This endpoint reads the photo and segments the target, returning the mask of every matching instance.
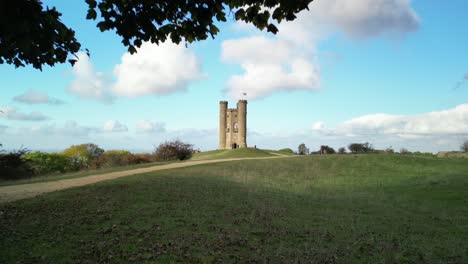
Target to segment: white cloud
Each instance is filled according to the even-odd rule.
[[[82,52],[77,53],[78,60],[73,67],[72,72],[74,78],[68,88],[69,92],[81,98],[94,99],[99,100],[103,102],[109,103],[113,101],[113,97],[109,90],[109,85],[102,72],[96,72],[92,63],[87,55]]]
[[[200,61],[194,53],[183,45],[178,45],[170,42],[166,42],[159,45],[148,43],[143,43],[136,54],[125,53],[121,59],[121,64],[116,65],[114,69],[114,74],[117,80],[112,89],[114,93],[120,96],[134,97],[148,95],[165,95],[180,91],[184,91],[191,82],[198,80],[202,77]]]
[[[345,33],[347,37],[356,38],[368,38],[383,34],[389,34],[397,36],[402,36],[410,32],[416,31],[419,28],[420,20],[418,16],[411,6],[411,0],[329,0],[325,1],[315,1],[310,4],[310,12],[304,12],[300,14],[297,23],[306,28],[318,25],[324,27],[332,27],[327,30],[334,30]]]
[[[306,50],[296,50],[286,41],[270,39],[265,37],[249,37],[236,40],[229,40],[222,43],[222,57],[225,62],[230,62],[239,63],[245,72],[241,75],[234,75],[228,80],[226,90],[229,97],[235,99],[246,97],[248,99],[253,99],[267,96],[274,92],[280,91],[303,90],[313,90],[318,88],[319,84],[319,71],[312,59],[305,59],[308,53]],[[244,92],[248,96],[243,96]]]
[[[128,130],[127,126],[123,124],[118,121],[114,120],[109,120],[105,122],[103,128],[102,127],[103,132],[124,132],[128,131]]]
[[[166,131],[164,123],[159,123],[146,120],[141,120],[137,122],[135,127],[137,132],[140,133],[161,133]]]
[[[65,103],[63,101],[49,96],[45,93],[40,91],[32,90],[28,90],[28,91],[20,95],[14,97],[13,100],[19,102],[29,104],[49,104],[54,105],[61,104]]]
[[[326,1],[313,1],[309,7],[310,11],[301,12],[296,20],[288,22],[284,22],[279,25],[279,33],[273,38],[252,36],[224,41],[222,45],[222,57],[225,62],[239,64],[243,70],[242,74],[233,76],[227,81],[226,88],[227,95],[235,100],[241,97],[243,93],[247,93],[247,98],[252,99],[264,97],[276,92],[285,91],[301,90],[312,91],[320,87],[320,73],[315,49],[317,42],[330,36],[337,32],[342,32],[348,37],[354,39],[365,39],[385,34],[395,36],[403,36],[408,33],[417,30],[419,26],[419,18],[411,6],[410,0],[328,0]],[[238,31],[247,27],[240,23],[235,27]],[[250,29],[244,31],[251,33]]]
[[[232,63],[255,63],[266,64],[280,62],[287,62],[290,58],[290,47],[285,42],[281,42],[261,36],[253,36],[251,37],[243,38],[235,40],[227,40],[222,43],[222,57],[224,61]],[[262,47],[269,47],[267,48],[260,48]]]
[[[24,128],[18,129],[23,133],[27,135],[36,134],[46,136],[48,137],[53,136],[76,137],[85,137],[92,133],[97,133],[101,131],[99,128],[90,126],[84,126],[77,123],[76,121],[71,120],[67,121],[61,125],[58,125],[54,123],[48,124],[43,125],[33,126],[28,129],[22,129]]]
[[[42,121],[50,119],[49,117],[39,112],[35,111],[29,113],[25,113],[19,112],[16,108],[12,107],[2,107],[4,108],[0,108],[0,116],[5,118],[9,120],[30,121]]]
[[[355,136],[378,135],[395,135],[403,137],[425,136],[446,135],[468,135],[468,104],[462,104],[452,109],[441,111],[436,111],[418,115],[402,115],[374,114],[358,117],[345,122],[332,129],[328,129],[323,125],[314,124],[313,129],[324,134],[333,135]]]

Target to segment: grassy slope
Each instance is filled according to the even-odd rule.
[[[139,262],[163,262],[172,261],[195,262],[285,262],[376,263],[386,262],[395,263],[468,263],[468,219],[468,163],[462,160],[390,155],[330,155],[325,157],[315,156],[286,159],[243,161],[206,165],[134,176],[54,193],[31,199],[0,206],[0,263],[21,262],[45,263],[104,262],[119,263],[133,260]]]
[[[284,152],[269,150],[256,149],[244,148],[239,149],[229,150],[217,150],[197,153],[193,156],[192,160],[206,160],[215,159],[238,158],[242,158],[263,157],[272,157],[280,155],[284,155],[288,156],[292,154]]]
[[[0,186],[5,186],[23,184],[28,184],[33,183],[54,181],[66,179],[78,178],[83,177],[114,172],[129,170],[140,168],[144,168],[148,167],[157,166],[168,164],[174,162],[154,162],[150,163],[135,165],[124,166],[109,168],[95,170],[91,170],[62,174],[63,175],[57,174],[39,176],[27,179],[15,180],[0,180]]]
[[[115,172],[147,167],[158,166],[176,162],[175,160],[170,162],[158,162],[136,165],[125,166],[79,172],[69,173],[58,175],[57,174],[40,176],[28,179],[14,180],[0,180],[0,186],[4,186],[33,183],[54,181],[66,179],[78,178],[93,175]],[[239,149],[235,150],[218,150],[199,153],[195,154],[192,160],[207,160],[214,159],[237,158],[265,157],[281,155],[292,155],[289,153],[270,150],[248,149]]]

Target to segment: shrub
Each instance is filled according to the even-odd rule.
[[[98,145],[90,143],[86,143],[88,144],[73,145],[63,151],[63,154],[71,158],[72,162],[73,162],[75,167],[82,168],[90,168],[90,167],[94,168],[98,166],[97,162],[99,158],[104,152]]]
[[[147,153],[138,153],[130,156],[129,157],[129,164],[139,164],[150,163],[155,161],[155,159],[154,155]]]
[[[411,154],[411,153],[408,149],[404,148],[401,148],[400,151],[401,156],[402,155],[406,155]]]
[[[63,154],[57,153],[48,153],[37,151],[36,152],[28,153],[24,155],[24,159],[27,159],[30,163],[35,174],[39,175],[44,174],[56,173],[58,172],[62,173],[70,171],[78,170],[79,168],[75,167],[73,162],[72,162],[71,158]]]
[[[98,158],[96,163],[97,167],[112,167],[123,166],[131,164],[131,160],[132,160],[131,156],[134,155],[130,152],[125,150],[109,150],[111,151],[106,151]]]
[[[191,158],[194,152],[193,145],[189,144],[183,142],[178,140],[168,141],[160,144],[155,150],[154,155],[156,161],[160,161],[181,160],[186,160]]]
[[[365,143],[353,143],[348,146],[348,150],[349,149],[351,153],[369,153],[373,151],[374,150],[372,146],[372,145],[367,142]]]
[[[346,149],[344,147],[340,147],[338,150],[338,153],[341,154],[345,154],[346,153]]]
[[[391,146],[385,149],[385,153],[392,154],[394,153],[394,150]]]
[[[326,145],[322,145],[320,148],[320,153],[325,154],[335,154],[336,152],[333,148]]]
[[[307,155],[309,154],[309,150],[304,143],[301,143],[298,147],[298,154],[301,155]]]
[[[29,178],[35,175],[30,165],[29,161],[22,157],[29,151],[25,149],[21,149],[10,153],[4,153],[0,154],[0,178],[6,180],[12,180],[24,178]]]
[[[468,152],[468,140],[465,140],[460,147],[460,150],[463,152]]]

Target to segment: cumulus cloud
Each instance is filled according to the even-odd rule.
[[[271,39],[258,36],[260,37],[251,37],[235,40],[229,40],[222,43],[222,57],[225,62],[230,62],[239,63],[245,72],[241,75],[234,75],[228,80],[226,89],[229,97],[236,99],[243,98],[252,99],[267,96],[274,92],[296,90],[300,89],[313,90],[317,88],[319,84],[319,71],[312,61],[304,59],[303,52],[297,52],[292,49],[289,44],[284,41]]]
[[[368,38],[383,34],[388,34],[398,36],[402,36],[410,32],[416,31],[419,27],[420,21],[419,17],[411,6],[411,0],[330,0],[326,1],[315,1],[309,5],[310,12],[305,12],[301,14],[297,24],[302,24],[302,26],[309,26],[313,24],[319,24],[332,27],[336,30],[345,33],[348,37],[355,38]]]
[[[113,97],[109,90],[109,83],[102,72],[96,72],[92,63],[87,55],[82,52],[77,53],[78,60],[73,67],[72,72],[74,78],[68,88],[69,92],[81,98],[94,99],[104,102],[109,103],[113,101]]]
[[[247,99],[252,99],[264,97],[276,92],[285,91],[301,90],[312,91],[320,87],[320,73],[318,64],[317,53],[315,49],[318,41],[325,39],[337,32],[342,33],[349,38],[356,39],[365,39],[381,35],[403,36],[418,29],[420,21],[417,15],[411,7],[411,0],[329,0],[325,1],[313,1],[309,7],[310,11],[301,12],[296,20],[288,22],[284,22],[279,25],[279,33],[273,38],[258,36],[254,37],[250,36],[237,39],[225,40],[222,45],[222,57],[225,62],[239,64],[243,70],[242,74],[233,75],[226,83],[226,92],[229,97],[237,99],[247,92]],[[237,30],[248,27],[240,22]]]
[[[109,120],[104,123],[103,128],[102,127],[103,132],[124,132],[128,131],[128,130],[127,126],[123,124],[118,121],[114,120]]]
[[[141,121],[137,121],[135,128],[138,133],[161,133],[166,131],[165,124],[163,123],[154,122],[146,120],[139,120]]]
[[[436,111],[418,115],[402,115],[376,114],[366,115],[349,120],[341,124],[334,128],[327,128],[322,124],[318,123],[314,124],[313,129],[323,134],[332,135],[358,136],[373,135],[395,135],[404,137],[419,136],[450,135],[468,135],[468,104],[462,104],[452,109],[441,111]]]
[[[183,45],[178,45],[170,42],[166,42],[159,45],[148,43],[143,43],[136,53],[132,55],[128,52],[123,55],[121,59],[121,63],[114,68],[114,73],[116,82],[112,89],[114,93],[120,96],[134,97],[148,95],[165,95],[180,91],[184,91],[191,82],[198,80],[202,77],[200,61],[194,53]]]
[[[28,131],[21,129],[21,131],[29,135],[32,133],[48,136],[56,136],[79,137],[83,137],[87,136],[91,133],[97,133],[101,131],[99,128],[90,126],[85,126],[78,124],[76,121],[70,120],[62,124],[63,125],[58,125],[54,123],[42,125],[34,126],[30,127]]]
[[[48,96],[47,93],[42,92],[40,91],[32,90],[28,90],[28,91],[20,95],[14,97],[13,100],[17,102],[28,104],[47,104],[56,105],[65,103],[61,100],[53,97]]]
[[[19,112],[16,108],[12,107],[2,107],[4,108],[0,108],[0,116],[1,116],[9,120],[30,121],[42,121],[50,119],[49,117],[39,112],[35,111],[29,113],[25,113]]]

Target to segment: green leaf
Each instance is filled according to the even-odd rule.
[[[93,9],[89,9],[87,14],[86,19],[92,20],[90,19],[95,20],[97,16],[97,15],[96,11]]]
[[[267,31],[272,33],[275,34],[279,31],[278,30],[276,26],[272,24],[269,24],[267,30]]]

